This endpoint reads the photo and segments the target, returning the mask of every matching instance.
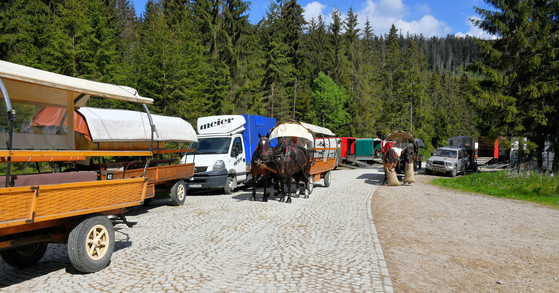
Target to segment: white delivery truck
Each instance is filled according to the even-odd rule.
[[[229,194],[238,186],[246,183],[251,179],[250,171],[252,155],[259,141],[259,135],[267,135],[276,124],[275,118],[244,114],[242,115],[225,115],[202,117],[197,120],[198,141],[195,145],[196,151],[183,157],[182,163],[195,163],[195,174],[188,182],[189,188],[196,189],[222,189],[224,193]]]

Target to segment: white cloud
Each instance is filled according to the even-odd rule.
[[[308,4],[304,7],[303,6],[304,11],[303,15],[305,19],[305,20],[309,21],[313,18],[318,19],[318,16],[323,15],[323,19],[324,17],[323,12],[324,10],[327,6],[319,2],[315,1]]]
[[[459,32],[455,34],[458,37],[465,37],[466,35],[482,39],[490,40],[497,39],[497,36],[493,35],[492,35],[481,29],[473,24],[472,20],[480,20],[479,16],[471,16],[466,19],[466,22],[469,26],[469,31],[465,33]]]
[[[451,28],[443,22],[438,20],[429,13],[430,9],[428,5],[422,5],[421,10],[425,12],[424,16],[417,20],[405,20],[405,16],[410,8],[403,4],[402,0],[366,0],[358,11],[356,11],[360,28],[363,28],[367,18],[368,18],[376,35],[380,35],[388,33],[393,23],[401,34],[422,34],[427,37],[436,36],[445,36],[451,32]],[[305,11],[304,16],[308,22],[312,17],[316,18],[321,14],[326,24],[330,23],[331,18],[330,16],[332,9],[326,10],[326,5],[322,4],[318,1],[314,1],[304,7]],[[342,15],[345,17],[345,10]]]

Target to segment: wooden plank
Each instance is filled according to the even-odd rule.
[[[76,157],[80,156],[84,157],[105,156],[153,156],[153,153],[149,151],[109,151],[87,150],[14,150],[10,151],[6,150],[0,150],[0,158],[5,158],[9,156],[16,157],[26,157],[31,159],[35,158],[56,157],[64,156],[62,157]]]

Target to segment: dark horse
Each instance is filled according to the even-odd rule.
[[[398,169],[398,167],[400,163],[398,155],[394,149],[390,148],[391,149],[383,150],[383,159],[382,157],[385,174],[383,184],[386,184],[388,180],[387,173],[388,171],[393,169],[394,170]]]
[[[260,140],[253,154],[251,161],[251,172],[253,180],[252,200],[256,200],[256,185],[260,175],[264,182],[264,192],[262,201],[267,202],[268,200],[267,188],[270,184],[270,180],[275,170],[273,163],[272,157],[273,151],[273,147],[270,146],[269,135],[263,136],[259,135]]]
[[[288,139],[283,138],[278,140],[278,144],[274,151],[274,165],[277,171],[277,175],[281,183],[282,195],[279,201],[283,201],[285,197],[284,182],[287,186],[288,190],[286,203],[291,203],[291,183],[294,178],[296,182],[303,181],[308,184],[308,177],[310,174],[311,163],[309,153],[301,146],[292,144]]]

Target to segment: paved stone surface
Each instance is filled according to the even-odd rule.
[[[46,255],[36,266],[26,269],[13,268],[0,261],[0,290],[12,292],[77,291],[129,291],[252,292],[392,292],[392,285],[374,225],[370,205],[373,194],[383,176],[378,169],[333,170],[331,187],[322,187],[322,181],[315,183],[315,188],[309,199],[293,198],[291,205],[272,199],[268,203],[249,201],[251,189],[238,191],[231,195],[190,195],[182,207],[171,206],[168,200],[155,201],[150,207],[135,209],[127,219],[139,222],[132,229],[119,224],[116,229],[116,244],[111,264],[102,271],[91,274],[78,274],[70,264],[65,245],[50,245]],[[258,189],[259,200],[262,190]]]

